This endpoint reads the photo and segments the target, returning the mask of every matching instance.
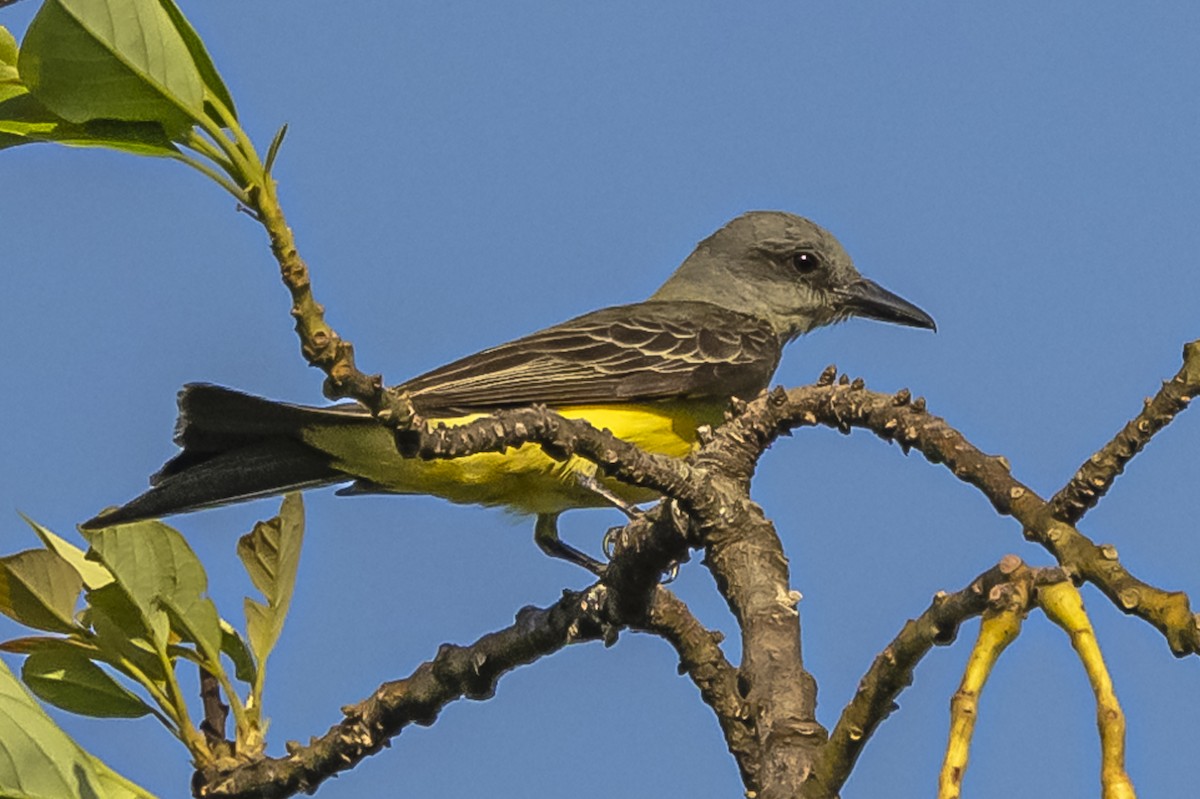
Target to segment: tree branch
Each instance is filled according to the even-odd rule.
[[[1186,344],[1183,349],[1183,364],[1179,372],[1170,380],[1165,382],[1152,399],[1147,399],[1141,412],[1132,420],[1108,443],[1084,462],[1066,486],[1050,500],[1055,517],[1069,524],[1074,524],[1104,496],[1130,460],[1143,449],[1152,437],[1175,418],[1200,391],[1200,339]]]
[[[885,440],[898,442],[904,450],[917,449],[932,463],[944,463],[956,477],[978,488],[1002,515],[1011,515],[1023,525],[1025,537],[1046,547],[1071,577],[1093,583],[1123,611],[1144,618],[1163,633],[1172,652],[1178,656],[1200,653],[1200,621],[1192,614],[1186,594],[1157,588],[1134,577],[1119,561],[1115,547],[1096,544],[1070,525],[1056,519],[1052,507],[1027,486],[1011,476],[1006,458],[984,454],[941,418],[927,413],[923,397],[913,400],[907,389],[890,396],[866,390],[861,379],[851,381],[844,376],[835,384],[830,384],[830,369],[816,385],[787,390],[778,389],[748,405],[747,411],[721,430],[743,426],[770,441],[794,428],[821,424],[847,432],[854,427],[868,428]]]
[[[267,232],[272,252],[279,265],[281,277],[291,296],[292,302],[291,314],[295,320],[295,329],[300,341],[302,355],[309,364],[321,369],[327,375],[324,390],[329,399],[352,398],[363,404],[383,423],[394,429],[410,426],[415,416],[411,404],[404,395],[386,390],[381,375],[367,375],[356,366],[352,344],[340,337],[324,319],[324,307],[318,303],[313,295],[309,271],[297,248],[293,232],[287,223],[277,197],[275,180],[267,175],[265,185],[248,187],[253,211]]]
[[[193,794],[198,797],[260,797],[267,799],[290,796],[300,791],[312,791],[324,780],[384,748],[408,724],[431,725],[445,704],[460,698],[485,699],[492,695],[500,677],[518,666],[530,663],[573,642],[609,638],[611,634],[596,612],[605,604],[605,588],[599,583],[582,592],[565,592],[561,600],[546,609],[528,607],[518,612],[515,624],[484,636],[468,647],[443,645],[433,659],[422,664],[407,678],[382,684],[369,699],[343,709],[345,718],[307,746],[290,743],[288,757],[265,758],[226,771],[213,767],[196,772],[193,781]]]
[[[805,797],[835,797],[851,772],[863,748],[876,729],[897,707],[895,701],[901,692],[911,684],[915,667],[934,645],[945,646],[953,643],[963,622],[983,613],[997,588],[1003,585],[1032,580],[1033,573],[1016,555],[1008,555],[996,566],[976,577],[966,588],[951,594],[940,592],[934,596],[932,603],[918,618],[909,620],[896,637],[882,650],[861,680],[854,696],[844,709],[805,786]]]
[[[755,724],[750,709],[738,688],[738,671],[726,659],[719,645],[724,637],[720,632],[706,630],[675,595],[661,587],[655,593],[645,619],[634,628],[660,636],[673,646],[679,655],[681,673],[686,673],[700,690],[702,700],[714,711],[730,752],[736,760],[745,786],[759,786],[760,749],[755,736]]]
[[[409,677],[382,685],[372,697],[344,710],[346,718],[306,746],[290,744],[288,757],[263,759],[231,768],[215,766],[196,773],[192,790],[197,797],[283,797],[315,789],[322,781],[382,749],[409,724],[431,725],[443,706],[460,698],[485,699],[492,695],[501,676],[519,666],[530,663],[569,644],[594,640],[612,643],[623,626],[660,635],[678,651],[682,669],[700,689],[702,698],[715,712],[744,775],[752,775],[755,759],[744,707],[737,692],[735,671],[719,650],[720,635],[704,628],[677,597],[658,584],[661,574],[688,551],[674,515],[662,505],[630,523],[621,533],[604,579],[583,592],[565,592],[562,599],[547,609],[524,608],[511,627],[486,635],[467,647],[443,645],[434,659],[423,664]]]

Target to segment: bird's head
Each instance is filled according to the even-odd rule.
[[[784,212],[754,211],[738,217],[704,240],[655,294],[651,300],[690,300],[707,302],[761,318],[770,323],[783,340],[789,340],[815,328],[856,316],[936,330],[935,321],[923,310],[860,275],[846,251],[829,232],[805,218]]]

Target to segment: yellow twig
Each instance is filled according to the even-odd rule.
[[[1041,587],[1038,593],[1038,602],[1049,618],[1069,634],[1071,642],[1083,665],[1096,698],[1098,727],[1101,745],[1101,783],[1103,799],[1133,799],[1136,795],[1134,787],[1124,767],[1125,720],[1079,592],[1068,580]]]
[[[978,709],[978,697],[999,656],[1019,633],[1024,615],[1024,602],[1015,602],[1000,610],[986,612],[983,617],[978,637],[968,660],[960,686],[951,701],[951,719],[949,739],[939,781],[938,799],[957,799],[961,793],[961,785],[968,761],[970,745]]]

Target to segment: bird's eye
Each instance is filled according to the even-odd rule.
[[[821,266],[821,260],[818,255],[810,251],[803,251],[792,254],[792,266],[798,272],[803,274],[813,272]]]

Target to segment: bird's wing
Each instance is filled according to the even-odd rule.
[[[750,397],[765,388],[780,359],[782,345],[767,322],[704,302],[648,302],[599,310],[437,368],[398,387],[408,392],[418,412],[428,416],[443,413],[471,413],[539,403],[554,406],[644,402],[669,399],[711,399],[725,401],[732,396]]]

